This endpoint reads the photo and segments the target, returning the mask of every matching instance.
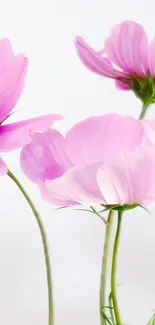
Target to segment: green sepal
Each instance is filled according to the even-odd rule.
[[[119,211],[124,212],[128,210],[131,210],[139,206],[141,206],[137,203],[130,205],[121,205],[123,206],[117,205],[108,205],[104,206],[108,209],[106,210],[110,209],[115,211]]]
[[[55,211],[67,208],[69,208],[69,206],[62,206],[60,207],[59,207],[53,210],[54,213]]]
[[[143,103],[147,104],[148,106],[151,104],[155,103],[155,81],[149,71],[147,79],[141,79],[134,77],[131,76],[132,83],[132,87],[137,97],[141,99]]]
[[[142,88],[141,91],[142,95],[143,93],[146,94],[146,93],[151,95],[151,98],[154,94],[154,85],[153,80],[154,82],[153,78],[149,72],[148,77],[148,78],[146,82]]]
[[[132,87],[135,92],[137,96],[139,96],[141,91],[141,84],[139,80],[134,77],[131,77],[132,83]]]

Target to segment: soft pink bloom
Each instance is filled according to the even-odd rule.
[[[72,200],[72,204],[76,204],[78,203],[86,205],[102,204],[105,205],[132,205],[136,203],[138,204],[145,205],[155,203],[155,173],[154,169],[155,163],[155,150],[147,152],[144,148],[140,147],[131,152],[122,153],[113,160],[106,163],[94,163],[92,164],[74,167],[65,173],[63,176],[52,181],[47,180],[45,185],[49,196],[56,198],[63,204]]]
[[[75,41],[75,45],[80,58],[87,68],[96,73],[103,76],[115,79],[116,80],[116,84],[120,89],[125,90],[131,89],[134,87],[132,77],[133,77],[139,81],[144,81],[148,79],[149,72],[154,79],[155,77],[155,37],[149,44],[145,31],[142,26],[133,21],[125,21],[120,24],[116,25],[112,30],[109,37],[105,40],[104,48],[100,51],[95,50],[86,43],[82,37],[77,37]],[[143,83],[140,82],[141,87]]]
[[[7,39],[1,39],[0,42],[0,152],[9,151],[20,147],[30,142],[33,131],[44,131],[50,127],[54,122],[62,117],[58,114],[52,115],[48,115],[27,120],[19,122],[9,124],[5,124],[5,121],[16,104],[20,96],[24,86],[24,79],[27,71],[28,63],[28,59],[22,54],[15,55],[13,52],[10,41]],[[4,162],[0,159],[0,175],[1,175],[7,172],[7,168]]]
[[[146,204],[151,203],[155,198],[155,173],[153,172],[155,164],[155,152],[154,145],[151,143],[155,141],[155,121],[143,121],[137,120],[131,117],[125,117],[114,114],[107,114],[103,116],[92,117],[85,120],[72,127],[64,138],[58,131],[52,129],[42,134],[37,133],[32,136],[32,142],[24,147],[21,154],[21,166],[26,175],[34,182],[38,185],[44,198],[52,203],[59,205],[66,205],[85,204],[92,205],[96,203],[103,204],[131,204],[135,203]]]

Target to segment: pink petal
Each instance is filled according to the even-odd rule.
[[[147,146],[151,146],[153,145],[154,147],[155,143],[155,119],[151,120],[147,120],[145,119],[141,121],[141,122],[143,126],[144,130],[143,145]]]
[[[120,90],[131,90],[132,87],[130,86],[129,81],[127,82],[128,81],[124,82],[126,81],[116,80],[115,83],[116,87]]]
[[[149,45],[149,69],[151,73],[152,76],[155,77],[155,36],[152,41]]]
[[[0,74],[2,74],[6,71],[8,63],[8,62],[12,61],[11,60],[14,56],[11,43],[9,39],[5,38],[1,39],[0,40]]]
[[[148,155],[150,160],[149,162],[149,166],[147,166],[146,165],[145,170],[146,168],[144,176],[143,174],[143,179],[149,178],[149,187],[147,191],[147,194],[143,200],[142,205],[146,205],[155,204],[155,167],[155,147],[153,147],[149,150]]]
[[[25,174],[33,181],[37,183],[43,182],[47,179],[54,179],[63,175],[66,170],[72,167],[72,166],[67,157],[64,148],[64,138],[57,130],[51,129],[44,133],[35,133],[32,137],[32,141],[28,144],[22,149],[20,161],[21,161],[21,167]]]
[[[63,181],[63,175],[62,177],[52,180],[47,180],[43,183],[38,184],[39,187],[43,198],[45,200],[52,204],[60,206],[73,206],[79,204],[69,196],[66,194],[65,189],[65,185]],[[56,186],[52,187],[52,183],[56,184],[54,185]],[[61,190],[60,188],[61,185]]]
[[[153,176],[153,180],[151,180],[152,174],[152,167],[155,162],[155,150],[154,153],[154,159],[152,159],[152,155],[142,148],[137,148],[134,152],[130,153],[128,152],[120,155],[113,163],[102,165],[97,174],[97,179],[98,185],[105,199],[108,204],[118,204],[120,205],[137,203],[142,204],[145,202],[150,185],[150,181],[155,181],[155,176]],[[154,187],[154,195],[155,193],[155,185]]]
[[[6,60],[1,62],[0,67],[0,121],[2,122],[9,114],[12,110],[16,104],[19,98],[24,86],[24,79],[27,71],[28,63],[28,59],[23,55],[11,56],[9,52],[8,55],[8,61]],[[3,54],[3,50],[2,48],[2,52]],[[1,52],[0,55],[1,57]]]
[[[105,41],[105,49],[110,60],[124,70],[128,74],[132,74],[130,75],[136,74],[140,76],[147,76],[149,71],[148,58],[148,42],[146,34],[142,26],[132,21],[125,21],[120,24],[114,27],[111,33],[109,38]]]
[[[45,186],[49,196],[51,199],[64,200],[69,201],[82,204],[91,205],[99,203],[99,204],[104,202],[104,199],[99,189],[97,184],[96,179],[97,172],[101,164],[93,164],[91,165],[87,165],[73,168],[66,172],[63,176],[52,181],[46,181]],[[62,203],[60,200],[60,206]]]
[[[99,162],[103,163],[112,158],[116,155],[124,151],[132,150],[141,144],[142,137],[143,133],[143,128],[140,121],[136,120],[131,117],[126,117],[120,116],[116,114],[106,114],[106,115],[94,117],[89,118],[77,124],[67,133],[66,138],[66,142],[65,146],[67,154],[69,158],[73,165],[78,165],[95,163]],[[76,150],[74,149],[76,144]]]
[[[53,181],[46,180],[48,181],[38,183],[39,188],[43,198],[45,200],[52,204],[60,206],[73,206],[78,205],[78,203],[70,198],[65,192],[60,195],[59,193],[59,189],[57,189],[57,184],[55,187],[54,192],[50,193],[52,192],[48,189],[48,183]],[[58,177],[58,179],[55,179],[58,180],[60,179]],[[60,178],[61,179],[62,179],[62,177]]]
[[[101,55],[101,51],[99,52],[98,50],[98,52],[92,49],[81,37],[77,37],[75,43],[75,47],[76,45],[77,52],[81,60],[86,66],[86,67],[92,71],[101,75],[106,76],[111,78],[115,78],[123,76],[123,75],[120,71],[116,71],[113,67],[110,61],[106,58]]]
[[[7,174],[8,170],[8,168],[4,161],[0,158],[0,176],[2,176],[6,174]]]
[[[19,148],[20,147],[30,142],[31,140],[31,135],[32,135],[34,131],[44,131],[48,129],[55,121],[62,119],[62,116],[58,114],[50,114],[52,115],[47,115],[38,117],[36,118],[30,119],[23,121],[5,125],[0,126],[0,151],[3,152],[8,151]]]

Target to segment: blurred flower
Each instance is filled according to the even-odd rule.
[[[96,51],[89,46],[81,37],[77,37],[75,41],[75,45],[79,56],[82,61],[90,70],[103,76],[115,79],[117,87],[123,90],[134,90],[135,94],[145,103],[149,104],[155,102],[155,37],[149,45],[145,31],[142,26],[132,21],[125,21],[120,24],[116,25],[112,30],[109,37],[105,41],[104,49],[100,51]]]
[[[155,162],[155,149],[152,143],[155,139],[155,121],[143,121],[137,120],[131,117],[125,117],[114,114],[107,114],[103,116],[91,117],[77,124],[71,128],[64,138],[58,131],[52,129],[42,134],[37,133],[32,136],[32,142],[25,146],[21,153],[21,166],[26,175],[39,186],[43,196],[46,200],[57,205],[74,205],[79,203],[89,205],[98,204],[117,204],[121,205],[128,204],[147,204],[155,200],[155,174],[154,170]]]
[[[14,55],[11,45],[10,41],[7,39],[1,39],[0,42],[0,152],[9,151],[20,147],[30,142],[33,131],[44,131],[50,127],[54,122],[62,117],[58,114],[52,115],[48,115],[40,117],[34,118],[19,122],[9,124],[1,125],[7,121],[5,120],[9,117],[10,113],[16,104],[20,96],[24,86],[24,79],[27,71],[28,63],[28,59],[22,54]],[[7,171],[7,167],[4,162],[0,158],[0,175],[4,175]]]

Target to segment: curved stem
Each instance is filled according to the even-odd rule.
[[[147,109],[150,104],[148,103],[144,103],[142,109],[141,113],[139,117],[139,119],[144,119],[147,111]]]
[[[24,196],[32,210],[34,214],[38,224],[40,231],[41,234],[44,251],[46,266],[47,279],[48,291],[48,295],[49,313],[48,324],[51,325],[55,324],[54,323],[54,319],[53,302],[52,283],[51,267],[50,263],[50,259],[48,245],[46,233],[43,223],[39,214],[32,201],[21,184],[12,172],[9,170],[8,172],[8,176],[14,181]]]
[[[117,288],[116,275],[117,265],[118,251],[120,236],[121,225],[122,217],[122,212],[120,211],[118,211],[118,219],[117,228],[114,245],[113,254],[112,264],[111,281],[111,292],[113,303],[115,315],[116,320],[116,324],[118,325],[122,325],[122,323],[119,308],[117,297]]]
[[[101,274],[100,293],[100,309],[101,321],[101,325],[106,325],[107,323],[106,318],[105,320],[104,315],[102,312],[104,308],[107,304],[107,284],[108,280],[109,258],[109,253],[111,245],[112,234],[114,223],[114,217],[113,219],[114,211],[112,210],[109,211],[108,221],[108,225],[106,226],[105,239],[103,252],[102,267]]]

